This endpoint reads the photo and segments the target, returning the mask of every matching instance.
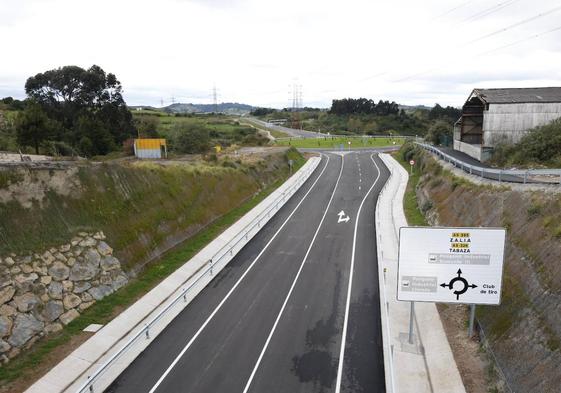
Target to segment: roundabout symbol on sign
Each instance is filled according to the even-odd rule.
[[[455,289],[454,288],[454,284],[457,282],[461,283],[462,287],[458,290],[458,289],[452,292],[456,295],[456,299],[459,300],[459,296],[467,292],[468,288],[472,288],[472,289],[477,287],[477,285],[473,284],[469,284],[467,280],[461,276],[463,272],[459,268],[457,273],[458,275],[459,276],[452,278],[448,284],[444,283],[440,284],[441,287],[446,288],[448,287],[451,290]]]

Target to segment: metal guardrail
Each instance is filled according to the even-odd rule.
[[[424,143],[416,142],[414,143],[433,153],[467,173],[472,174],[479,175],[480,177],[498,181],[499,183],[503,182],[524,183],[561,184],[561,169],[538,169],[516,170],[488,168],[474,165],[468,164],[450,155],[445,153],[431,145]],[[559,177],[558,181],[548,181],[531,178],[535,176],[552,176]]]
[[[208,275],[212,278],[214,267],[226,258],[231,258],[226,263],[235,257],[234,251],[236,247],[240,246],[238,251],[249,242],[249,236],[254,230],[258,230],[253,235],[257,233],[261,227],[274,215],[275,210],[279,210],[291,196],[295,194],[318,166],[319,164],[314,165],[302,172],[296,181],[285,191],[266,209],[253,220],[244,227],[232,240],[225,245],[209,259],[203,271],[194,279],[190,278],[188,285],[147,323],[140,329],[116,352],[91,375],[86,378],[88,378],[80,387],[76,393],[94,392],[94,386],[97,380],[128,350],[141,338],[148,340],[151,338],[150,331],[171,309],[181,301],[186,302],[188,293],[200,282],[202,278]]]
[[[414,136],[404,135],[356,135],[334,134],[329,134],[318,133],[317,136],[312,137],[294,136],[290,137],[274,138],[280,141],[286,140],[299,139],[339,139],[343,138],[354,139],[374,139],[378,138],[397,139],[403,139],[414,138]]]

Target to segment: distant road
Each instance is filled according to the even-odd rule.
[[[261,120],[254,118],[248,118],[247,120],[253,122],[262,127],[282,132],[288,135],[293,137],[314,138],[323,135],[323,134],[315,132],[295,129],[280,126],[271,124]]]
[[[374,219],[376,200],[389,174],[376,152],[354,151],[342,153],[324,153],[316,171],[304,185],[273,218],[126,370],[106,391],[124,393],[174,393],[179,392],[202,393],[253,393],[276,392],[296,393],[385,392],[384,367],[381,330],[375,224]]]

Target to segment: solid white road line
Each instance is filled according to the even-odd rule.
[[[377,169],[378,174],[374,182],[362,200],[359,208],[355,222],[353,238],[353,244],[352,249],[350,270],[346,304],[344,320],[340,353],[338,363],[338,367],[336,385],[336,393],[340,393],[341,387],[342,375],[345,351],[349,312],[352,289],[356,244],[357,232],[359,219],[363,205],[372,190],[378,181],[380,176],[380,172],[379,168],[375,162],[372,154],[370,157]]]
[[[302,261],[298,271],[288,292],[271,330],[264,345],[256,363],[249,378],[243,391],[243,393],[247,393],[249,389],[269,344],[272,337],[275,331],[286,306],[302,270],[305,264],[326,216],[338,186],[344,167],[344,156],[341,156],[341,168],[336,183],[334,187],[329,201],[325,210],[322,218],[316,230],[305,255]]]
[[[268,242],[227,294],[201,326],[195,334],[178,355],[150,390],[149,393],[155,392],[156,390],[182,357],[217,313],[246,276],[269,246],[275,239],[292,217],[313,189],[325,171],[330,161],[329,156],[327,156],[327,161],[321,172],[312,185],[297,205],[279,228]]]

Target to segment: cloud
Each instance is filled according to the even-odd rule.
[[[123,84],[129,104],[159,105],[161,99],[175,97],[202,103],[212,103],[212,89],[215,84],[219,91],[219,100],[245,102],[257,105],[282,107],[289,105],[289,86],[296,77],[302,85],[304,104],[326,106],[336,97],[362,96],[377,99],[390,99],[409,104],[460,104],[475,86],[561,85],[561,30],[527,39],[561,25],[555,13],[467,45],[470,41],[558,6],[557,0],[518,1],[484,17],[468,19],[494,5],[484,0],[475,0],[462,7],[461,2],[403,0],[398,3],[363,0],[306,0],[273,1],[269,0],[160,0],[157,7],[149,0],[99,0],[93,3],[82,0],[0,0],[0,36],[10,38],[3,41],[3,60],[0,64],[0,96],[20,91],[22,97],[26,77],[65,64],[75,64],[86,68],[94,64],[116,74]]]

